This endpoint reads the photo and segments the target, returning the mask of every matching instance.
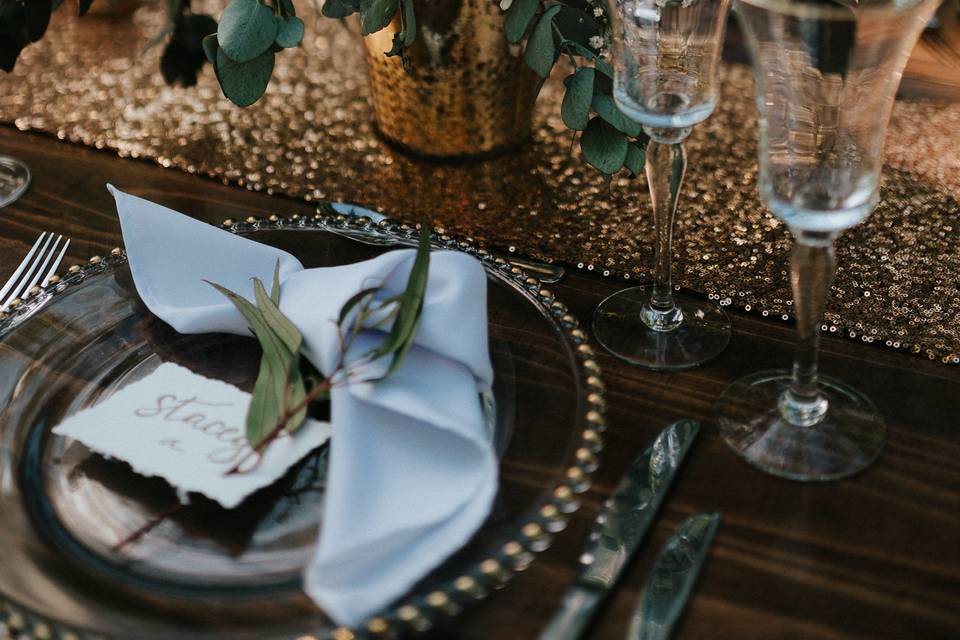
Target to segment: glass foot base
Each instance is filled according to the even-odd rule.
[[[639,286],[617,292],[602,301],[593,315],[593,329],[596,338],[610,353],[630,363],[653,370],[678,370],[694,367],[718,355],[728,344],[731,333],[730,323],[725,313],[713,303],[684,295],[674,295],[674,301],[683,314],[683,321],[674,329],[667,331],[654,331],[642,320],[644,308],[652,294],[653,286]]]
[[[771,474],[789,479],[807,481],[825,481],[843,478],[859,472],[873,463],[881,454],[886,438],[886,425],[881,415],[871,401],[861,393],[839,381],[826,377],[818,378],[819,386],[829,405],[826,415],[820,422],[808,427],[795,426],[783,418],[778,407],[779,396],[789,385],[792,375],[787,371],[767,371],[750,375],[735,382],[726,389],[715,406],[721,436],[732,449],[753,465]]]
[[[8,205],[20,198],[27,189],[30,183],[31,175],[29,169],[20,161],[10,156],[0,155],[0,208]]]

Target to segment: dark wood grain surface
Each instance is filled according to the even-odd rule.
[[[735,336],[728,349],[717,361],[688,372],[656,375],[601,356],[608,389],[610,431],[597,482],[569,527],[532,567],[487,601],[432,632],[435,638],[533,638],[560,601],[591,521],[629,463],[665,423],[687,415],[703,420],[705,426],[654,527],[617,591],[594,625],[591,638],[621,638],[625,634],[638,588],[658,548],[682,518],[699,510],[719,510],[724,517],[710,558],[675,636],[680,640],[709,638],[946,639],[960,635],[960,369],[840,338],[824,338],[822,368],[827,373],[853,383],[877,402],[890,424],[889,444],[879,463],[855,478],[828,484],[805,484],[773,478],[751,468],[724,446],[711,419],[711,406],[727,383],[749,372],[788,365],[794,336],[789,325],[733,313]],[[23,199],[0,212],[0,278],[10,272],[41,229],[52,229],[73,237],[67,265],[120,245],[119,227],[106,181],[210,221],[269,212],[286,214],[311,212],[307,204],[254,194],[181,173],[9,129],[0,129],[0,151],[24,159],[34,172],[34,185]],[[617,286],[599,277],[573,272],[554,290],[581,319],[588,319],[597,303]]]

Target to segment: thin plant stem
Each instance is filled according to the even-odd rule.
[[[143,525],[131,533],[112,547],[112,552],[117,552],[126,547],[137,542],[167,519],[173,516],[185,507],[182,503],[177,502],[166,509],[149,520]]]

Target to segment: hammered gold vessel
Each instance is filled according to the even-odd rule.
[[[399,16],[388,28],[364,38],[365,50],[376,120],[381,134],[389,140],[418,155],[447,158],[491,155],[518,145],[529,138],[537,77],[523,62],[521,49],[506,42],[503,30],[503,14],[494,0],[414,0],[418,30],[415,43],[408,51],[409,67],[406,71],[399,56],[388,57],[383,54],[391,48],[394,34],[400,29]]]

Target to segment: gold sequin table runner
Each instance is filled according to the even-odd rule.
[[[59,10],[44,41],[26,49],[13,74],[0,78],[0,121],[92,146],[253,189],[308,200],[335,200],[356,203],[409,220],[425,215],[455,234],[468,235],[491,246],[631,281],[648,277],[653,233],[644,179],[618,179],[611,186],[580,160],[559,118],[560,92],[548,84],[540,100],[533,141],[514,153],[484,162],[444,165],[412,159],[386,145],[374,133],[360,45],[341,24],[308,14],[305,45],[282,55],[266,97],[249,109],[234,108],[221,95],[209,66],[194,89],[165,87],[157,70],[158,49],[143,53],[144,43],[159,29],[160,8],[148,6],[121,20],[88,16],[79,21]],[[960,356],[960,104],[910,100],[897,102],[890,127],[881,203],[868,221],[843,236],[838,243],[838,271],[823,329],[956,364]],[[728,305],[787,321],[791,312],[788,272],[789,238],[784,226],[766,212],[756,195],[756,123],[752,82],[748,68],[731,64],[723,69],[722,95],[717,112],[695,131],[688,144],[690,163],[675,232],[675,282]]]

